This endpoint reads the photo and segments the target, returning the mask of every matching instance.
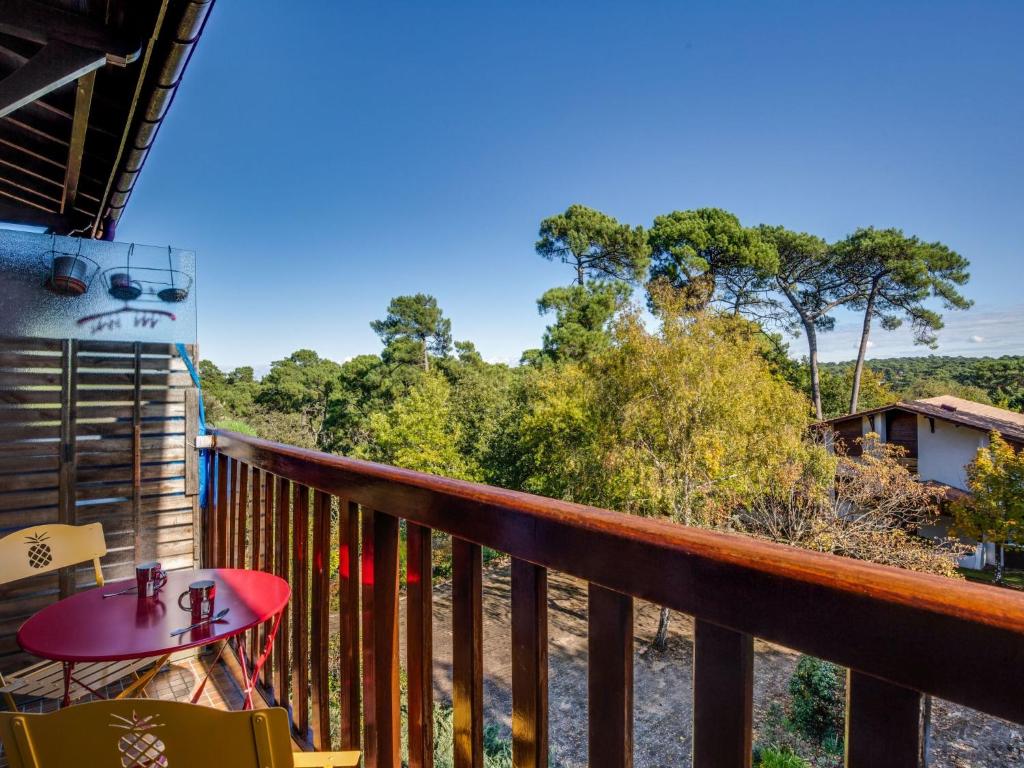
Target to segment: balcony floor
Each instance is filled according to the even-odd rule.
[[[168,663],[146,687],[146,697],[164,700],[189,701],[194,686],[201,681],[207,670],[212,670],[198,703],[220,709],[236,710],[241,709],[243,701],[241,690],[222,661],[212,665],[213,655],[181,659]],[[18,704],[21,710],[27,712],[45,712],[57,708],[54,700],[45,699]],[[130,681],[130,677],[110,686],[104,691],[108,697],[116,696]],[[94,697],[88,696],[75,702],[80,703],[88,701]]]

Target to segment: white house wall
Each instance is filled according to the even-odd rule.
[[[959,559],[958,564],[961,567],[980,570],[989,562],[994,562],[995,550],[993,543],[982,544],[973,539],[965,537],[958,537],[960,543],[972,546],[973,550]],[[932,524],[920,527],[917,534],[930,539],[945,539],[951,535],[950,531],[953,521],[951,517],[943,515]]]
[[[862,422],[862,435],[865,436],[873,432],[878,435],[880,440],[884,442],[887,440],[886,427],[886,416],[884,412],[868,416],[863,416],[861,420]],[[872,421],[875,423],[872,427]]]
[[[934,420],[934,434],[927,417],[918,415],[917,419],[918,429],[918,472],[921,479],[940,482],[963,490],[967,489],[965,466],[975,459],[978,448],[988,445],[988,437],[985,432],[966,426],[960,426],[938,419]]]

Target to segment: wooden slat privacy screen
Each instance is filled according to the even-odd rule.
[[[191,378],[173,345],[131,342],[30,339],[0,339],[0,536],[34,524],[102,522],[109,552],[102,562],[106,579],[128,578],[135,560],[158,559],[166,569],[191,568],[198,556],[193,526],[197,502],[194,478],[186,485],[186,431],[194,433],[194,414]],[[18,652],[14,634],[22,621],[40,608],[92,580],[91,567],[73,573],[51,574],[0,587],[0,672],[26,661]]]

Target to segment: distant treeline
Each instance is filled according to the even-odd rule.
[[[943,356],[930,355],[926,356],[870,360],[868,365],[884,382],[886,387],[905,400],[949,394],[1018,411],[1024,411],[1024,356],[978,357]],[[841,373],[853,368],[854,362],[826,364],[822,366],[835,373]]]

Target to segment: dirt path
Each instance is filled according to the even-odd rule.
[[[692,620],[673,613],[668,650],[663,653],[648,649],[657,625],[657,606],[637,601],[635,619],[635,765],[639,768],[690,766]],[[549,575],[549,700],[552,757],[565,768],[586,766],[586,703],[587,697],[586,584],[561,574]],[[935,702],[932,768],[1010,768],[1024,765],[1024,729],[944,702]],[[507,735],[511,724],[510,575],[508,565],[485,568],[483,602],[484,688],[485,722],[497,723]],[[755,688],[754,693],[755,739],[769,703],[786,701],[786,686],[799,654],[759,641],[755,643]],[[434,593],[434,683],[436,700],[451,701],[451,608],[449,584],[438,584]]]

